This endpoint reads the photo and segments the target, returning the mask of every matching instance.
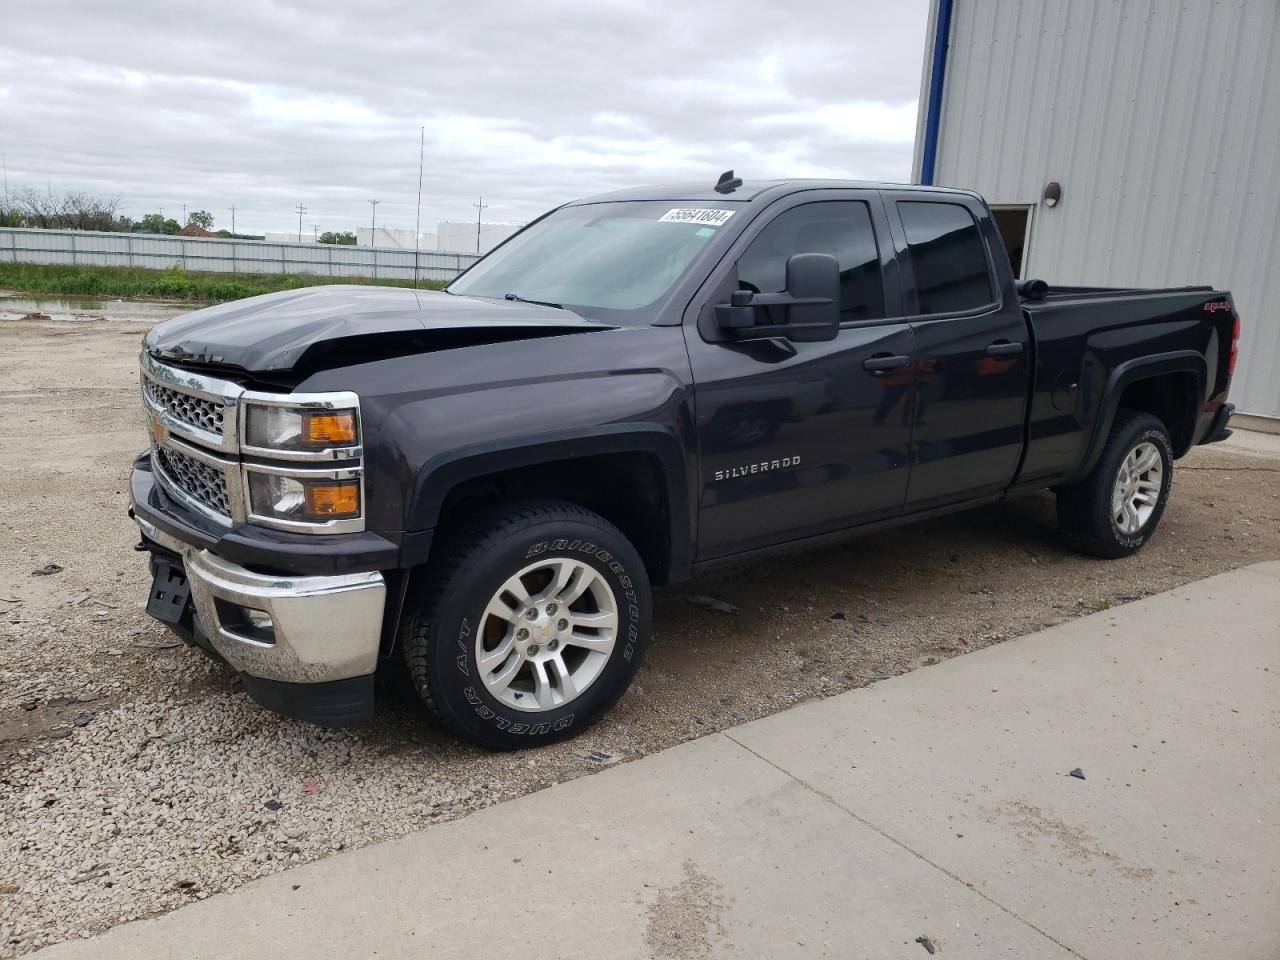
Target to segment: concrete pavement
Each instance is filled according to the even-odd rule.
[[[925,958],[924,936],[941,957],[1276,958],[1280,947],[1280,561],[1223,575],[730,730],[412,835],[287,871],[170,914],[39,952],[41,960],[381,957],[755,957]]]

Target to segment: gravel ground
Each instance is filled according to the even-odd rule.
[[[135,358],[143,325],[108,321],[0,321],[0,426],[11,454],[0,482],[0,847],[0,958],[196,901],[291,865],[398,835],[818,697],[827,696],[1218,572],[1280,555],[1280,445],[1269,438],[1199,449],[1178,464],[1174,494],[1156,539],[1137,557],[1106,563],[1067,553],[1055,535],[1052,497],[1037,496],[790,557],[723,570],[657,595],[656,639],[632,689],[605,721],[574,741],[522,754],[491,754],[460,744],[436,727],[392,675],[373,724],[359,730],[323,731],[254,708],[224,670],[171,640],[142,610],[147,584],[145,559],[131,550],[137,533],[125,514],[128,464],[145,443],[137,397]],[[690,601],[711,596],[739,608],[728,614]],[[45,577],[31,574],[51,562],[64,569]]]

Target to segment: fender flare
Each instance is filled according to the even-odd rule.
[[[507,440],[444,451],[425,462],[416,473],[413,490],[406,512],[406,530],[432,530],[437,523],[447,495],[460,484],[478,477],[536,465],[614,453],[643,453],[652,455],[660,465],[667,503],[669,556],[668,579],[672,582],[687,578],[691,572],[694,535],[691,511],[690,474],[683,445],[675,431],[650,423],[619,423],[588,429],[551,433],[529,438],[529,442],[514,446]]]
[[[1113,369],[1105,385],[1082,466],[1065,481],[1071,483],[1082,479],[1090,473],[1100,459],[1118,411],[1120,398],[1127,387],[1136,382],[1172,373],[1192,373],[1197,381],[1197,397],[1203,398],[1208,380],[1207,364],[1203,355],[1193,350],[1182,350],[1135,358],[1119,364]]]

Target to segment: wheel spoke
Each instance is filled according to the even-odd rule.
[[[604,630],[617,628],[617,614],[611,611],[605,611],[594,613],[580,613],[571,611],[568,618],[573,627],[591,628]]]
[[[492,616],[512,624],[518,624],[520,617],[518,611],[509,606],[503,598],[503,593],[501,592],[492,599],[482,615],[482,625],[485,618]]]
[[[494,600],[500,599],[503,593],[509,593],[515,597],[519,603],[527,606],[531,603],[532,598],[527,588],[519,575],[510,578],[503,584]]]
[[[538,599],[542,601],[554,599],[562,603],[570,602],[563,599],[562,594],[575,579],[582,567],[578,562],[568,559],[555,560],[555,571],[550,585],[540,593]]]
[[[1150,470],[1158,464],[1160,459],[1158,453],[1154,447],[1148,447],[1141,450],[1141,454],[1136,463],[1134,472],[1141,475]]]
[[[510,654],[515,645],[514,636],[510,635],[502,640],[497,647],[490,651],[482,653],[477,657],[477,664],[482,675],[486,675],[501,666]]]
[[[1125,516],[1127,523],[1127,532],[1136,532],[1140,524],[1140,522],[1137,509],[1132,502],[1125,503]]]
[[[529,660],[533,679],[533,695],[540,709],[549,709],[554,706],[554,696],[546,669],[546,663],[534,660]]]
[[[598,576],[595,571],[585,565],[577,564],[575,571],[576,575],[559,596],[559,600],[566,608],[579,599],[593,584]]]
[[[577,692],[571,673],[561,657],[557,656],[547,662],[546,666],[554,677],[562,696],[566,700],[571,699]]]
[[[607,654],[615,647],[615,637],[611,635],[592,635],[573,633],[563,640],[566,645],[578,647],[584,649]]]
[[[481,675],[486,686],[493,694],[497,695],[506,690],[526,659],[518,654],[511,657],[504,668],[500,672]]]

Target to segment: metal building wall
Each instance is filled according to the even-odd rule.
[[[1035,204],[1026,275],[1066,284],[1140,285],[1212,284],[1232,290],[1243,324],[1241,355],[1231,397],[1244,412],[1280,417],[1280,1],[1269,0],[953,0],[934,183],[976,189],[992,203]],[[1051,210],[1039,202],[1047,182],[1061,182],[1064,200]],[[922,137],[917,138],[915,176],[919,178]],[[930,41],[940,1],[934,0]],[[929,90],[929,56],[923,90]]]

